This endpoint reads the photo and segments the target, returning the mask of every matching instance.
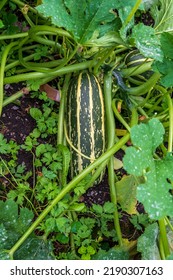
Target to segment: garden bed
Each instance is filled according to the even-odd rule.
[[[125,4],[120,1],[93,0],[93,7],[87,0],[75,1],[71,7],[71,1],[25,1],[11,0],[0,3],[0,55],[1,59],[0,78],[0,244],[0,259],[87,259],[124,259],[173,259],[173,193],[172,189],[173,173],[172,147],[173,143],[173,115],[172,92],[173,81],[172,62],[173,58],[172,49],[173,40],[172,33],[172,21],[173,1],[129,1]],[[90,126],[90,133],[86,133],[91,151],[85,151],[86,142],[82,147],[80,131],[86,123],[85,133]],[[83,97],[87,97],[85,105],[81,101]],[[87,159],[89,163],[85,167],[83,159]],[[93,108],[94,98],[98,98],[97,103]],[[77,120],[77,128],[72,124]],[[78,168],[77,175],[73,172]],[[83,113],[88,112],[87,118]]]

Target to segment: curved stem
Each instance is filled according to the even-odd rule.
[[[172,100],[169,94],[167,96],[168,107],[169,109],[169,130],[168,145],[168,152],[172,153],[170,152],[172,152],[173,140],[173,107]]]
[[[105,105],[106,117],[107,137],[107,143],[108,149],[112,147],[114,145],[115,141],[115,121],[111,103],[112,101],[112,72],[108,72],[104,77],[104,93]],[[123,242],[119,219],[117,204],[117,198],[115,184],[114,162],[114,155],[112,155],[109,160],[108,165],[108,180],[110,191],[111,201],[114,205],[115,209],[114,214],[114,223],[116,232],[118,239],[119,245],[122,246]]]
[[[36,25],[38,26],[33,26],[29,31],[29,36],[34,38],[35,35],[40,32],[43,31],[42,35],[43,34],[47,34],[45,33],[48,32],[55,35],[66,36],[64,37],[71,38],[72,40],[72,36],[66,31],[62,29],[51,26],[45,25]]]
[[[116,117],[123,125],[130,133],[130,127],[126,122],[119,112],[118,111],[116,107],[115,100],[116,99],[112,100],[112,106],[114,113]]]
[[[14,34],[0,35],[0,40],[7,40],[10,39],[8,40],[23,38],[23,37],[27,37],[28,36],[28,32],[24,32],[22,33]]]
[[[32,72],[21,74],[16,75],[9,77],[4,78],[4,84],[14,83],[36,79],[40,79],[48,77],[48,76],[53,78],[69,73],[77,71],[80,71],[89,68],[93,66],[98,62],[94,60],[90,60],[92,61],[87,61],[76,64],[69,65],[55,71],[50,71],[50,73]]]
[[[116,70],[114,70],[113,73],[117,80],[117,82],[121,89],[128,94],[136,96],[140,96],[145,94],[151,90],[155,85],[159,79],[161,75],[159,74],[161,73],[154,73],[147,81],[140,85],[135,87],[128,87],[125,85],[120,72]]]
[[[0,117],[2,112],[3,97],[3,93],[4,79],[4,71],[7,58],[8,55],[11,49],[18,44],[17,42],[13,42],[8,45],[7,46],[4,51],[2,55],[0,70]]]
[[[70,73],[65,76],[63,87],[62,89],[61,100],[59,109],[58,120],[58,127],[57,140],[57,144],[63,144],[64,131],[63,130],[64,125],[65,111],[65,105],[67,93],[68,88],[70,79],[71,77],[71,73]]]
[[[10,1],[16,4],[20,7],[23,7],[27,4],[22,2],[23,1],[17,0],[12,0]],[[28,6],[28,8],[32,13],[37,14],[38,14],[38,11],[37,10],[30,6]]]

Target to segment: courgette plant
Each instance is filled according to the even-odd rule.
[[[141,252],[142,258],[154,258],[149,249],[145,255],[145,248],[143,239],[150,238],[155,245],[159,239],[157,257],[163,259],[172,257],[172,253],[167,235],[168,228],[172,230],[171,220],[173,207],[172,194],[172,171],[173,111],[170,87],[173,85],[172,72],[172,36],[171,32],[172,22],[173,1],[148,1],[132,0],[127,2],[116,0],[107,1],[105,0],[81,1],[44,0],[41,5],[36,5],[35,0],[32,7],[19,0],[11,0],[0,3],[2,22],[3,23],[6,5],[10,5],[11,9],[20,8],[28,30],[10,34],[5,26],[5,20],[3,25],[0,40],[2,42],[0,76],[0,115],[4,106],[19,99],[23,95],[33,90],[33,84],[37,83],[37,90],[42,85],[52,81],[58,77],[61,98],[59,110],[56,147],[58,151],[58,156],[62,157],[62,168],[58,172],[60,188],[58,193],[39,214],[35,221],[30,223],[13,242],[10,248],[1,248],[1,257],[13,259],[28,239],[60,203],[63,199],[74,191],[75,195],[71,199],[70,204],[63,213],[59,213],[56,218],[65,225],[66,220],[63,214],[76,222],[76,212],[82,210],[84,205],[79,203],[80,192],[75,194],[78,185],[86,180],[84,192],[93,185],[103,171],[107,167],[111,204],[113,208],[113,219],[114,227],[117,237],[117,243],[110,253],[100,250],[97,254],[89,247],[81,247],[77,253],[87,255],[89,251],[94,258],[116,258],[120,250],[126,254],[130,247],[122,236],[119,213],[119,206],[123,210],[125,204],[122,198],[123,177],[120,181],[114,170],[114,155],[121,149],[126,152],[123,161],[124,167],[129,174],[127,178],[133,180],[138,199],[144,206],[151,221],[137,244],[137,251]],[[73,148],[69,141],[64,120],[67,109],[69,84],[75,75],[82,75],[83,71],[97,78],[104,93],[104,97],[106,133],[106,149],[100,156],[69,181],[68,176],[70,160],[68,146]],[[19,82],[27,82],[23,89],[9,97],[4,96],[4,85]],[[136,21],[142,13],[151,13],[154,22],[154,26],[148,26],[141,22]],[[71,250],[77,256],[74,239],[74,231],[71,235],[68,228],[66,234],[71,236]],[[40,56],[41,62],[37,62],[35,49],[37,49]],[[128,147],[130,139],[133,146]],[[134,57],[134,48],[138,55]],[[158,149],[162,156],[156,153]],[[168,149],[164,146],[168,142]],[[50,233],[46,233],[45,240]],[[131,214],[132,210],[126,209]],[[148,246],[152,245],[148,240]],[[11,203],[11,207],[16,208]],[[151,234],[153,229],[155,234]]]

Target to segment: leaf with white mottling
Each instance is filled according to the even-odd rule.
[[[162,61],[163,59],[163,53],[160,46],[160,41],[153,28],[149,26],[144,25],[143,23],[138,23],[140,24],[135,25],[133,29],[131,37],[135,42],[136,47],[139,49],[140,53],[147,57],[155,59],[157,61]]]
[[[143,176],[145,180],[141,185],[140,181],[137,188],[137,199],[142,203],[150,218],[158,220],[166,216],[173,217],[173,197],[170,192],[172,188],[171,181],[173,181],[173,158],[172,154],[168,154],[165,158],[161,159],[156,159],[152,156],[158,146],[162,143],[163,139],[164,129],[161,123],[156,119],[151,119],[148,123],[135,126],[131,129],[131,139],[134,146],[126,149],[126,153],[123,160],[124,167],[128,173],[137,176]]]
[[[157,244],[158,232],[158,227],[157,222],[146,227],[144,232],[138,239],[137,246],[137,250],[142,253],[142,260],[159,260],[160,258],[159,252]]]

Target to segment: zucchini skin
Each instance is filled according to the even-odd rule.
[[[66,125],[68,137],[71,143],[70,147],[71,151],[71,171],[70,177],[72,178],[78,174],[103,153],[105,149],[105,114],[103,96],[101,88],[97,79],[94,75],[85,72],[81,72],[78,76],[73,79],[69,87],[69,91],[67,97],[67,104]],[[101,180],[101,176],[99,180]]]

